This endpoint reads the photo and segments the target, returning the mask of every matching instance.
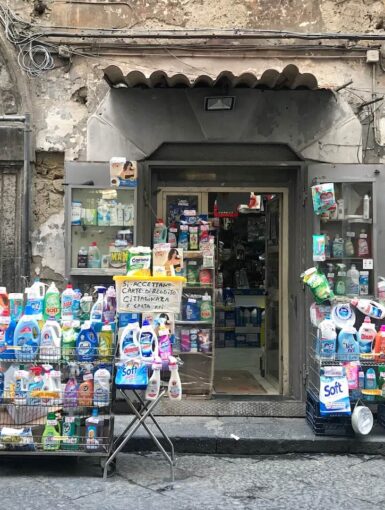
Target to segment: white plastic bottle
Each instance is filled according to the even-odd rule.
[[[122,332],[119,344],[120,360],[127,360],[137,358],[141,355],[139,340],[139,331],[140,333],[139,323],[136,321],[130,321],[127,325]]]
[[[94,375],[94,407],[103,407],[108,405],[110,400],[110,383],[111,375],[108,369],[104,368],[99,368]]]
[[[319,324],[317,334],[317,355],[321,358],[334,358],[336,351],[337,346],[336,344],[337,338],[336,327],[334,323],[330,318],[326,318]]]
[[[61,346],[61,328],[58,322],[54,318],[49,318],[44,325],[41,332],[39,359],[45,362],[52,362],[60,360]]]
[[[66,288],[63,292],[61,298],[61,310],[62,320],[72,320],[73,318],[73,302],[75,297],[75,293],[73,289],[71,284],[68,284]]]
[[[359,295],[359,272],[356,268],[356,264],[352,264],[350,269],[347,272],[346,281],[346,285],[347,293],[348,295],[352,295],[354,296]]]
[[[96,332],[98,332],[101,330],[103,322],[104,297],[106,290],[106,288],[102,286],[97,286],[94,288],[98,291],[98,296],[96,301],[92,307],[90,315],[90,320]]]
[[[88,249],[88,258],[87,265],[88,263],[88,268],[100,268],[101,266],[101,254],[96,242],[95,241],[90,243],[90,245]]]
[[[146,320],[144,320],[142,327],[139,334],[139,343],[141,351],[142,356],[147,357],[152,357],[153,353],[157,351],[157,336],[151,324]]]
[[[365,317],[364,321],[359,329],[358,334],[358,338],[360,353],[372,353],[373,344],[377,333],[375,326],[376,325],[371,322],[369,317]]]
[[[24,369],[24,365],[20,365],[19,369],[15,371],[15,394],[14,403],[17,405],[25,405],[27,402],[27,397],[29,381],[29,372]]]
[[[168,386],[168,395],[171,400],[181,400],[182,394],[182,386],[178,370],[178,367],[176,358],[170,355],[169,360],[169,368],[171,373]]]
[[[365,299],[351,299],[351,305],[357,308],[361,313],[375,319],[383,319],[385,316],[385,306],[384,306],[377,302]]]
[[[363,219],[369,219],[370,217],[370,199],[369,195],[365,194],[363,200]]]
[[[156,400],[159,394],[160,388],[160,372],[162,368],[162,360],[158,356],[152,366],[153,373],[148,383],[145,394],[145,400]]]

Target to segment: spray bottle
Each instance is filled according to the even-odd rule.
[[[145,400],[156,400],[159,394],[160,388],[160,372],[162,368],[162,361],[158,356],[152,365],[153,373],[148,383],[145,394]]]
[[[181,400],[182,394],[182,387],[180,377],[178,371],[178,367],[176,358],[170,355],[169,360],[169,368],[171,373],[168,386],[168,395],[171,400]]]
[[[69,378],[65,386],[64,393],[64,399],[63,404],[64,408],[73,408],[77,407],[78,403],[78,392],[79,386],[76,378],[79,374],[78,366],[74,363],[69,363]]]
[[[95,291],[99,294],[95,303],[92,307],[90,315],[90,320],[92,324],[93,328],[97,333],[101,331],[103,323],[104,295],[105,297],[106,289],[104,286],[95,286]]]
[[[112,323],[115,321],[116,307],[116,292],[114,286],[109,286],[105,294],[103,310],[103,323]]]

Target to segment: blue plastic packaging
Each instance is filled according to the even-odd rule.
[[[356,333],[356,329],[350,326],[346,326],[339,332],[338,339],[337,354],[339,360],[350,361],[359,360],[359,356],[360,352],[359,348],[359,344],[355,337]]]
[[[189,298],[185,309],[186,319],[188,321],[199,321],[200,319],[200,308],[198,303],[196,299],[190,298]]]
[[[13,360],[15,359],[14,342],[14,335],[17,323],[16,320],[11,320],[11,321],[5,333],[3,341],[3,345],[0,344],[0,359]]]
[[[76,357],[77,361],[84,362],[90,362],[94,361],[97,357],[98,353],[98,338],[96,333],[90,322],[91,321],[86,321],[83,325],[78,335],[76,342]]]
[[[320,416],[341,415],[351,415],[351,408],[350,404],[348,382],[345,373],[345,369],[342,367],[325,367],[320,378],[320,392],[319,396],[320,400]]]
[[[128,360],[118,365],[115,380],[116,387],[123,389],[146,389],[148,382],[148,372],[147,365],[139,360]]]
[[[37,320],[35,319],[34,312],[30,305],[27,305],[24,313],[16,327],[14,333],[15,359],[26,362],[32,361],[36,359],[38,350],[40,343],[40,329]]]

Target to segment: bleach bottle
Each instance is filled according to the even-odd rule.
[[[20,319],[15,329],[14,337],[15,359],[27,362],[33,361],[36,359],[40,343],[40,328],[30,305],[27,305],[25,309],[24,314]]]
[[[162,361],[160,358],[156,358],[152,366],[153,373],[148,383],[145,394],[145,400],[156,400],[159,394],[161,381],[160,376],[160,372],[162,368]]]
[[[119,347],[121,360],[127,360],[140,357],[141,353],[139,341],[139,335],[140,331],[139,324],[136,320],[131,320],[124,329],[120,337]]]
[[[321,358],[335,358],[337,337],[336,328],[334,322],[330,318],[326,318],[318,325],[317,338],[317,355]]]
[[[339,332],[338,339],[338,345],[337,352],[339,360],[350,361],[354,361],[359,359],[359,355],[360,351],[358,342],[355,336],[357,332],[355,328],[351,326],[346,326]]]
[[[375,325],[371,322],[369,317],[365,317],[364,321],[360,328],[358,332],[358,338],[360,353],[372,353],[373,344],[377,334],[376,330]]]
[[[149,321],[145,320],[144,321],[139,333],[139,342],[141,353],[143,357],[151,357],[153,354],[153,352],[157,352],[158,341],[157,340],[157,336],[154,330]]]
[[[58,361],[60,360],[61,350],[61,328],[58,322],[54,318],[49,318],[44,325],[41,331],[40,351],[40,355],[39,357],[41,361],[49,362]]]
[[[81,327],[81,328],[76,341],[76,347],[75,352],[77,361],[84,362],[93,362],[97,358],[98,350],[98,338],[96,333],[92,326],[90,321],[86,321]]]
[[[169,368],[171,373],[168,386],[168,395],[171,400],[181,400],[182,396],[182,386],[178,370],[178,367],[176,358],[170,355],[169,362]]]
[[[71,284],[67,284],[66,288],[63,292],[61,298],[61,314],[62,320],[73,320],[73,302],[75,298],[75,293],[73,289]],[[80,308],[80,302],[79,305]]]
[[[110,383],[111,375],[108,369],[101,366],[94,374],[94,407],[101,407],[108,406],[110,399]]]

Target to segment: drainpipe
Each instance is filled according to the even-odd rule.
[[[23,123],[23,161],[24,159],[23,170],[22,199],[21,230],[21,248],[20,276],[29,278],[30,274],[30,210],[31,188],[31,167],[30,163],[31,157],[31,149],[30,145],[31,141],[31,129],[30,125],[31,115],[28,112],[24,115],[4,115],[0,116],[0,122],[9,123]]]

